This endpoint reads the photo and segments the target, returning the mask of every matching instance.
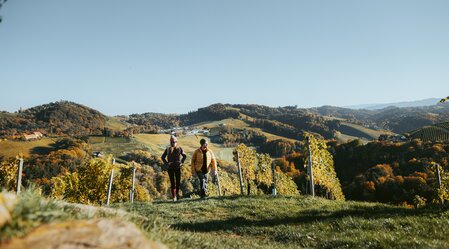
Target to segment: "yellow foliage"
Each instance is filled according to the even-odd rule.
[[[345,198],[343,194],[339,180],[337,177],[334,167],[333,158],[331,154],[327,150],[326,144],[324,140],[320,140],[316,138],[311,134],[306,133],[305,136],[310,138],[310,146],[311,154],[313,165],[313,173],[314,181],[315,185],[319,185],[325,190],[331,193],[334,198],[338,200],[344,200]],[[307,148],[304,148],[303,154],[307,155]],[[306,161],[307,165],[309,161],[307,156]]]
[[[1,188],[3,188],[7,190],[15,190],[16,186],[16,182],[17,174],[18,164],[17,160],[12,159],[8,161],[4,161],[0,162],[0,184]]]

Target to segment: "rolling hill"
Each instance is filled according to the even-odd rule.
[[[39,141],[29,142],[11,141],[10,136],[23,134],[34,131],[40,131],[46,135],[75,136],[79,137],[89,135],[89,141],[93,150],[112,154],[117,157],[133,150],[144,150],[156,155],[161,154],[168,141],[167,135],[153,134],[162,129],[168,129],[180,126],[188,126],[192,129],[198,128],[217,129],[224,125],[228,129],[224,132],[229,140],[225,144],[216,139],[211,144],[216,151],[217,156],[225,160],[232,160],[231,152],[234,145],[241,142],[248,143],[252,146],[261,146],[263,140],[267,142],[281,140],[293,144],[303,139],[302,135],[303,131],[311,131],[328,138],[334,138],[342,142],[359,138],[365,141],[376,139],[379,134],[385,131],[377,131],[352,123],[341,118],[330,118],[311,113],[307,110],[294,107],[281,107],[275,108],[259,105],[243,105],[215,104],[187,114],[178,115],[154,113],[135,114],[127,116],[108,117],[88,107],[67,101],[61,101],[31,108],[18,113],[0,113],[0,134],[9,139],[0,143],[1,152],[0,156],[11,157],[21,153],[25,155],[37,154],[47,151],[51,151],[50,140],[46,139]],[[181,136],[180,142],[187,152],[192,152],[198,146],[197,136]],[[249,140],[248,136],[253,136],[253,140]]]
[[[413,107],[406,107],[402,108],[396,107],[389,107],[377,110],[370,110],[362,109],[358,110],[329,106],[325,106],[316,108],[312,108],[309,110],[317,115],[328,116],[336,118],[342,118],[352,123],[370,127],[376,127],[396,133],[400,134],[414,130],[429,125],[445,122],[449,121],[449,103],[442,103],[431,106]]]
[[[77,136],[97,134],[102,134],[106,121],[106,116],[93,109],[73,102],[65,101],[59,101],[30,108],[14,114],[4,113],[0,116],[0,136],[13,136],[28,132],[39,131],[44,134],[53,135],[66,135]]]
[[[445,121],[449,119],[449,104],[443,104],[425,107],[403,108],[387,108],[379,110],[357,110],[328,106],[306,109],[294,106],[278,107],[270,107],[261,105],[215,104],[181,115],[155,113],[133,114],[129,116],[108,117],[88,107],[68,101],[61,101],[31,108],[18,113],[0,112],[0,136],[7,137],[33,131],[40,131],[47,135],[55,134],[73,136],[102,135],[119,137],[123,138],[105,138],[100,142],[90,139],[93,149],[119,155],[127,151],[136,150],[145,150],[158,155],[167,144],[163,135],[154,134],[160,130],[183,126],[193,128],[202,128],[215,129],[224,124],[228,127],[226,133],[234,133],[235,140],[260,146],[261,142],[240,139],[249,136],[259,136],[267,141],[283,140],[293,144],[304,139],[301,134],[306,131],[318,134],[327,139],[335,139],[341,143],[360,138],[365,143],[376,139],[382,134],[402,133],[409,131],[410,138],[437,139],[446,139],[445,126],[431,126],[439,121]],[[0,144],[2,148],[11,147],[7,150],[3,149],[3,156],[10,156],[15,153],[13,148],[18,148],[23,154],[33,153],[33,147],[45,148],[48,143],[44,141],[20,145],[9,142]],[[224,158],[229,158],[229,145],[233,140],[229,140],[226,145],[221,142],[212,143],[219,154]],[[196,137],[184,137],[181,141],[189,151],[196,147]],[[236,137],[235,132],[241,133],[240,138]],[[213,141],[223,141],[219,139]]]

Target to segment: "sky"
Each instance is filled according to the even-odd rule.
[[[375,1],[361,0],[348,1],[320,0],[271,0],[189,0],[169,1],[135,0],[131,1],[91,0],[66,1],[56,0],[8,0],[0,10],[3,20],[0,24],[0,110],[13,112],[18,110],[61,100],[68,100],[88,106],[108,115],[123,115],[148,112],[174,113],[183,114],[214,103],[247,104],[308,107],[327,105],[344,106],[373,103],[386,103],[446,97],[449,93],[449,0],[379,0]]]

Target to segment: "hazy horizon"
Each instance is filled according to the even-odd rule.
[[[449,94],[449,32],[448,1],[349,1],[340,2],[320,1],[286,1],[276,2],[261,0],[235,1],[135,1],[127,4],[102,0],[67,2],[45,0],[41,1],[7,1],[0,10],[3,20],[0,24],[0,110],[13,112],[18,110],[61,100],[68,100],[88,106],[108,115],[125,115],[148,112],[171,113],[186,113],[214,103],[257,104],[272,106],[295,106],[306,108],[328,105],[343,107],[373,103],[392,103],[444,97]]]
[[[181,114],[186,114],[191,111],[197,111],[197,109],[209,106],[215,104],[219,104],[219,102],[214,103],[210,103],[204,106],[200,106],[195,109],[190,110],[186,112],[176,113],[168,112],[164,112],[154,111],[150,110],[142,112],[135,112],[115,114],[110,114],[106,113],[102,110],[85,104],[70,100],[61,100],[63,99],[55,101],[51,101],[47,103],[43,103],[33,106],[26,107],[24,106],[19,107],[17,110],[4,110],[0,109],[0,111],[6,111],[12,113],[18,112],[20,109],[25,110],[37,106],[56,102],[61,101],[68,101],[72,102],[91,108],[100,112],[108,116],[127,116],[133,114],[153,113],[172,114],[178,115]],[[419,105],[411,105],[414,106],[426,106],[421,102],[430,102],[430,100],[434,100],[434,103],[429,103],[428,105],[438,104],[438,98],[427,98],[422,100],[410,101],[406,101],[400,102],[402,101],[387,103],[372,103],[356,105],[346,106],[334,106],[337,107],[346,108],[355,110],[360,109],[364,109],[371,110],[380,109],[392,105],[394,106],[398,104],[402,104],[407,103],[414,104],[419,103]],[[223,104],[229,104],[233,105],[242,104],[264,105],[259,103],[220,103]],[[314,108],[326,106],[333,106],[331,105],[321,105],[319,106],[311,106],[309,107],[297,106],[297,108]],[[263,105],[274,108],[279,107],[286,107],[284,106],[276,105],[278,106]],[[385,106],[378,109],[377,106]]]

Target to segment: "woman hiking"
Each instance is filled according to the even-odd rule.
[[[164,164],[168,165],[168,172],[170,180],[171,188],[171,192],[173,201],[177,201],[179,198],[179,192],[181,172],[181,165],[183,164],[187,157],[182,148],[178,146],[178,140],[173,134],[170,138],[170,144],[164,152],[161,158]]]

